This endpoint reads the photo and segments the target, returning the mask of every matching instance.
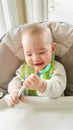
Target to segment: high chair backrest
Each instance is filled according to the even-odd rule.
[[[16,28],[13,29],[8,32],[4,35],[5,36],[1,38],[0,45],[0,88],[8,89],[7,88],[7,86],[9,82],[13,77],[15,74],[15,72],[22,63],[23,63],[24,59],[23,50],[21,40],[21,32],[23,28],[25,28],[26,25],[28,26],[28,24],[25,24],[23,25],[21,25]],[[71,95],[69,96],[73,95],[73,57],[72,59],[73,55],[73,25],[69,24],[70,23],[54,22],[47,22],[43,23],[40,24],[46,24],[46,26],[50,28],[52,33],[53,39],[57,44],[56,55],[60,58],[60,62],[64,65],[66,71],[67,77],[67,87],[65,91],[65,95]]]

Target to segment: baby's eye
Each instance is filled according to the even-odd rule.
[[[27,56],[32,56],[32,54],[27,54]]]
[[[46,51],[43,51],[39,52],[39,54],[44,54],[45,52]]]

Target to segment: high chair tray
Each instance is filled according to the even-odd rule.
[[[50,99],[46,97],[25,97],[25,102],[17,105],[13,108],[9,108],[7,104],[8,97],[6,97],[0,100],[0,126],[2,130],[73,130],[73,97],[62,97],[54,99]]]

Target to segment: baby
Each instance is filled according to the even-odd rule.
[[[35,24],[31,24],[25,27],[22,32],[22,43],[24,54],[25,60],[23,64],[23,66],[22,64],[18,70],[17,69],[16,76],[10,82],[8,86],[8,91],[10,94],[9,104],[12,108],[13,107],[21,101],[22,102],[24,102],[25,96],[25,95],[36,96],[46,96],[50,98],[54,98],[58,97],[62,95],[66,87],[66,74],[63,65],[57,61],[55,59],[56,44],[57,43],[53,42],[52,35],[50,30],[46,25],[38,23],[33,23]],[[19,99],[18,94],[18,93],[22,86],[24,87],[26,91],[25,90],[24,96],[22,93],[22,95]],[[50,65],[48,66],[50,66],[48,70],[43,74],[39,77],[37,74],[44,69],[45,69],[46,66]]]

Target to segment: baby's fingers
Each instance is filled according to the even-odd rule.
[[[10,95],[9,106],[13,107],[20,102],[19,98],[18,98],[17,94],[13,94],[15,95]]]
[[[31,80],[36,81],[34,80],[38,80],[38,76],[35,74],[31,74]]]
[[[24,94],[22,94],[21,98],[20,96],[20,101],[23,102],[24,102]]]
[[[12,102],[10,102],[9,105],[9,107],[15,107],[15,104]]]

